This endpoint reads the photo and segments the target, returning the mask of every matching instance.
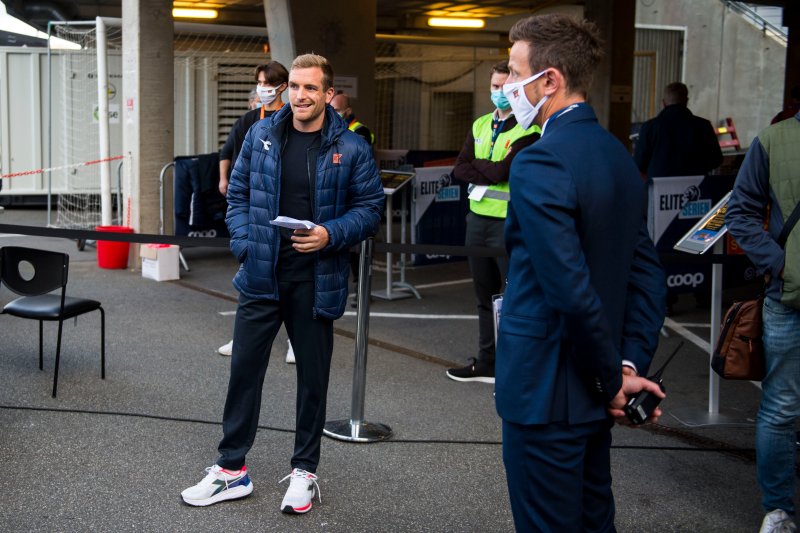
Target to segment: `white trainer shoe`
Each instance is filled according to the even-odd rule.
[[[796,525],[791,517],[782,509],[776,509],[766,514],[763,520],[759,533],[793,533],[797,531]]]
[[[294,364],[296,363],[295,354],[290,340],[287,340],[288,345],[288,349],[286,355],[286,363],[289,364]]]
[[[253,485],[248,475],[246,466],[237,472],[226,470],[215,464],[205,469],[207,475],[197,484],[184,490],[181,494],[183,501],[189,505],[196,506],[208,506],[222,501],[242,498],[251,494],[253,490]]]
[[[218,348],[218,352],[220,355],[227,356],[231,356],[232,354],[232,348],[233,340],[231,340],[231,341],[224,345]]]
[[[302,514],[311,510],[313,498],[316,494],[321,504],[321,497],[317,481],[318,477],[314,474],[298,468],[294,468],[291,473],[279,482],[280,483],[290,478],[290,484],[281,504],[281,511],[290,514]]]

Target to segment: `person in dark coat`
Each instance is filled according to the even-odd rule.
[[[658,177],[705,175],[722,163],[722,154],[716,133],[709,120],[693,115],[688,108],[688,88],[683,83],[675,82],[666,86],[662,101],[664,108],[656,117],[644,123],[641,128],[635,150],[634,158],[641,173],[649,178]]]

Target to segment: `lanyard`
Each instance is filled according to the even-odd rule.
[[[493,117],[492,122],[492,132],[490,148],[489,155],[488,159],[491,159],[493,151],[494,146],[497,139],[503,128],[506,119],[499,120]]]

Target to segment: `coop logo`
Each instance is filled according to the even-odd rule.
[[[667,286],[671,288],[690,286],[695,288],[704,282],[704,274],[700,272],[696,273],[676,274],[667,277]]]
[[[660,195],[659,202],[659,207],[661,211],[671,211],[680,210],[678,219],[697,219],[701,218],[711,210],[711,199],[700,199],[701,192],[698,186],[693,185],[687,188],[683,193],[667,194]]]
[[[435,195],[435,201],[440,202],[460,201],[460,187],[457,185],[451,185],[451,179],[449,174],[442,174],[437,180],[425,181],[420,184],[420,194],[425,195]]]

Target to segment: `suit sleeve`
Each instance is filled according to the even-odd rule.
[[[230,174],[230,181],[227,194],[228,209],[226,215],[226,223],[231,237],[230,242],[231,251],[240,263],[244,261],[247,247],[249,223],[250,189],[249,179],[250,175],[250,162],[252,151],[252,128],[247,134],[238,157]]]
[[[563,319],[567,337],[572,345],[576,367],[603,400],[608,403],[616,394],[622,385],[621,357],[614,345],[609,324],[604,312],[599,296],[591,284],[589,269],[581,246],[576,221],[580,215],[576,187],[564,163],[554,154],[537,149],[535,145],[519,153],[512,167],[512,183],[516,172],[522,171],[528,174],[535,174],[536,179],[526,179],[524,186],[512,184],[512,201],[515,214],[522,229],[524,244],[533,260],[533,266],[548,305],[559,313]]]
[[[621,351],[623,359],[632,362],[640,375],[646,375],[658,345],[658,336],[664,320],[666,304],[666,283],[665,276],[654,245],[647,230],[646,220],[643,220],[637,238],[637,243],[630,269],[626,302]]]

